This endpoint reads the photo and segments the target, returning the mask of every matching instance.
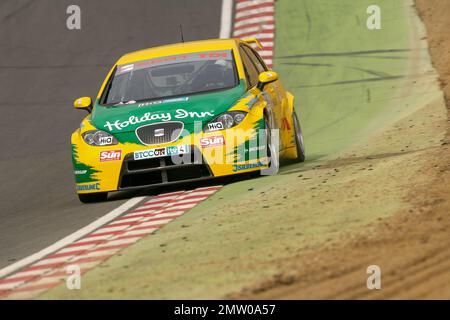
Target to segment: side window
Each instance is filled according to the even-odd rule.
[[[257,69],[250,59],[249,57],[244,51],[242,47],[240,47],[240,55],[243,62],[244,67],[246,74],[247,80],[249,83],[251,88],[257,84],[258,80],[259,73]]]
[[[260,73],[268,70],[267,69],[267,68],[262,60],[259,56],[253,49],[248,46],[243,46],[244,51],[246,52],[254,64],[257,68],[259,72]]]

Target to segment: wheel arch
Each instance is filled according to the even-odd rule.
[[[295,98],[293,94],[287,91],[286,90],[287,103],[287,107],[288,109],[290,114],[291,114],[295,111]]]

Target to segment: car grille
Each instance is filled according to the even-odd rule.
[[[183,122],[164,122],[160,123],[145,125],[140,127],[136,129],[136,134],[138,138],[142,143],[146,145],[150,145],[161,144],[171,142],[177,140],[181,134],[183,129]]]
[[[127,189],[141,187],[147,187],[159,185],[170,184],[208,179],[213,177],[208,165],[204,161],[201,152],[193,146],[191,146],[191,153],[183,156],[184,163],[179,163],[175,161],[176,157],[168,156],[139,160],[135,160],[132,153],[125,156],[122,167],[119,185],[119,189]]]

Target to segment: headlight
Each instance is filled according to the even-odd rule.
[[[106,146],[119,144],[115,137],[108,133],[100,130],[96,130],[94,131],[89,131],[82,134],[84,141],[88,144],[92,146]]]
[[[208,123],[204,129],[205,132],[217,131],[220,130],[232,128],[242,122],[247,114],[246,112],[240,111],[231,111],[222,114],[217,117],[213,120]]]

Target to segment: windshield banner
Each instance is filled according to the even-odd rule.
[[[116,75],[119,75],[142,69],[148,68],[154,66],[160,66],[178,63],[183,62],[192,62],[213,60],[225,60],[232,61],[232,55],[231,50],[220,50],[218,51],[212,51],[193,53],[183,54],[164,57],[155,58],[136,62],[135,63],[119,65],[117,69]]]

